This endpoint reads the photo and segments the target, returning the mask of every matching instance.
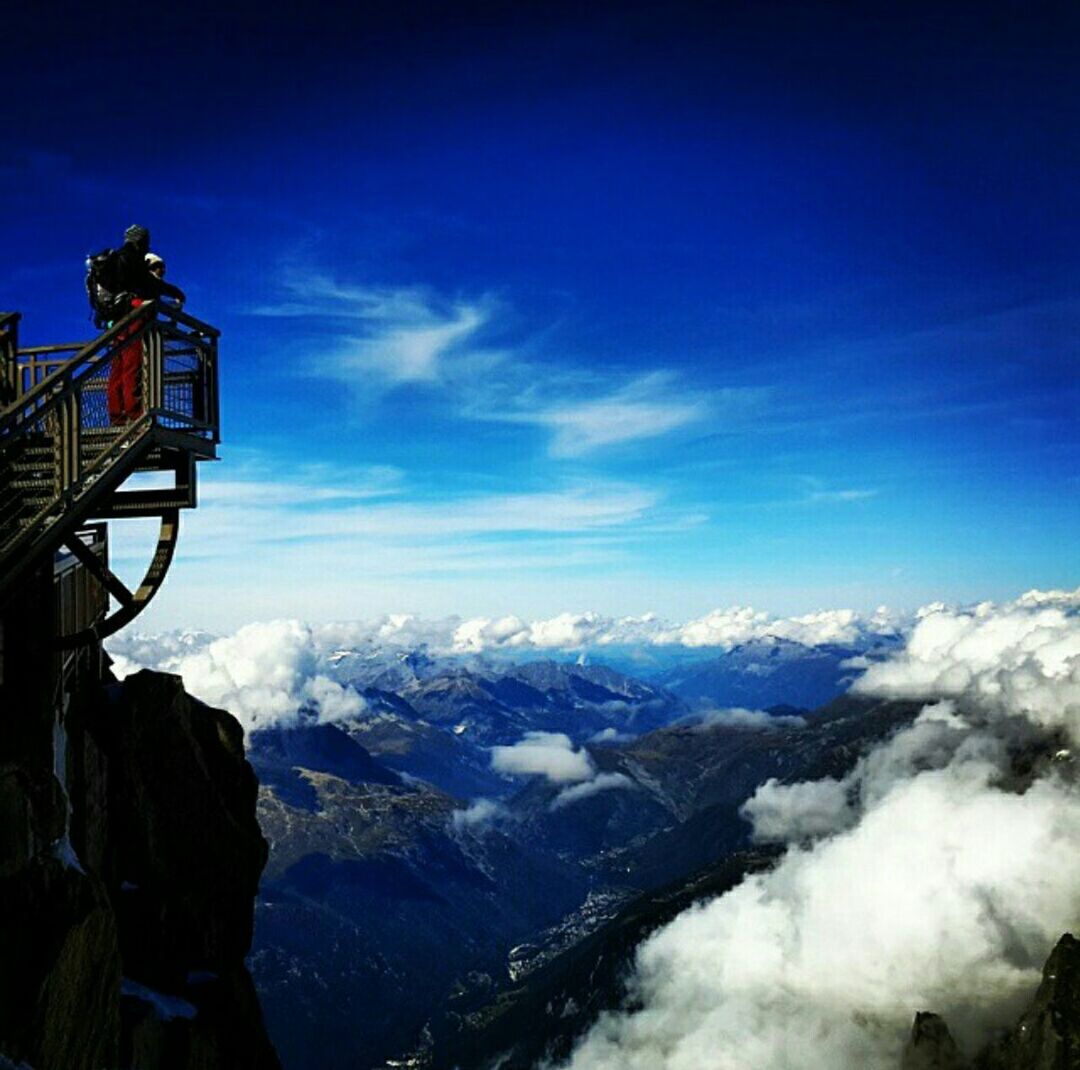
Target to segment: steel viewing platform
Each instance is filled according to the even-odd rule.
[[[196,463],[216,458],[219,433],[217,358],[218,330],[160,301],[138,307],[92,342],[18,348],[19,313],[0,313],[0,610],[30,577],[46,566],[58,576],[72,571],[61,563],[74,561],[98,583],[79,581],[83,604],[60,614],[62,633],[53,636],[54,647],[68,649],[105,637],[131,621],[160,589],[177,542],[179,510],[196,506]],[[89,522],[138,517],[160,519],[158,543],[141,584],[132,592],[109,568],[105,525]],[[121,354],[131,354],[133,346],[141,347],[140,416],[114,427],[108,404],[110,380],[119,374]],[[133,473],[169,473],[172,485],[151,489],[124,489]],[[116,602],[110,613],[106,593]]]

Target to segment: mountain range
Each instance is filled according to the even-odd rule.
[[[672,690],[601,665],[564,662],[442,664],[420,651],[389,660],[341,654],[334,671],[364,696],[364,710],[335,724],[308,722],[251,733],[247,754],[260,779],[259,820],[271,849],[259,896],[251,967],[274,1041],[287,1070],[340,1070],[456,1059],[490,1012],[566,955],[581,954],[641,901],[747,849],[749,829],[738,808],[765,778],[798,779],[845,772],[870,745],[912,718],[917,706],[840,698],[818,713],[787,705],[740,719],[711,718]],[[492,768],[492,747],[513,747],[528,733],[560,734],[587,756],[589,776],[570,784],[543,776],[515,777]],[[715,672],[716,694],[777,695],[799,661],[797,644],[780,644],[778,656],[758,644],[735,651],[726,672]],[[838,693],[852,651],[801,649],[821,689],[830,671]],[[674,682],[700,691],[704,672]],[[763,657],[783,672],[753,672]]]

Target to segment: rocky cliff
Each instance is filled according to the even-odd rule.
[[[1041,984],[1028,1007],[1015,1025],[968,1063],[962,1059],[945,1023],[938,1015],[922,1011],[917,1015],[903,1058],[901,1070],[1074,1070],[1080,1066],[1080,941],[1068,933],[1061,937],[1044,966]]]
[[[14,690],[9,679],[0,716],[0,1060],[39,1070],[209,1070],[222,1067],[275,1070],[280,1066],[266,1035],[258,1002],[244,962],[252,937],[253,900],[268,850],[255,818],[257,781],[244,756],[242,730],[229,714],[202,705],[185,694],[179,677],[143,672],[120,683],[102,681],[89,658],[74,685],[57,688],[65,714],[57,718],[51,695]]]

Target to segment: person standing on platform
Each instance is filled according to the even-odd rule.
[[[144,226],[132,225],[125,232],[125,241],[117,255],[115,286],[121,308],[128,302],[131,308],[139,308],[144,302],[166,296],[182,304],[186,298],[182,290],[163,279],[164,261],[157,257],[161,265],[160,273],[154,271],[148,260],[151,233]],[[143,350],[141,336],[119,346],[111,365],[107,391],[109,420],[113,426],[124,425],[139,418],[143,412],[141,381]],[[137,334],[140,326],[134,325],[125,332],[124,337]]]

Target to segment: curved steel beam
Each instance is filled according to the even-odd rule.
[[[174,555],[179,532],[179,509],[172,508],[162,510],[157,544],[148,568],[141,583],[134,593],[75,535],[64,544],[119,604],[118,608],[95,625],[77,632],[54,638],[52,645],[55,649],[71,649],[109,636],[133,620],[146,606],[161,587]]]

